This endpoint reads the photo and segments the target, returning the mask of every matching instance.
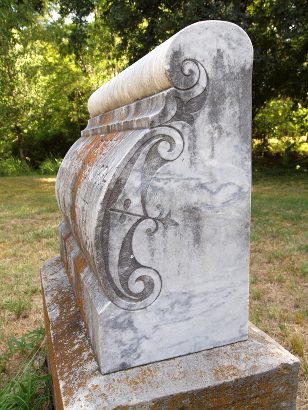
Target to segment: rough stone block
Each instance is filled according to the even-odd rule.
[[[180,357],[103,375],[101,374],[87,335],[85,325],[76,304],[76,300],[60,258],[55,258],[47,263],[42,270],[42,283],[48,342],[48,355],[53,381],[56,410],[106,409],[139,410],[269,410],[296,409],[295,404],[299,361],[272,339],[254,326],[250,324],[248,340]]]

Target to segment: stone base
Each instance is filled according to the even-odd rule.
[[[180,410],[235,409],[243,410],[247,409],[262,410],[295,409],[299,361],[292,355],[264,333],[254,326],[250,325],[248,341],[236,343],[229,345],[106,375],[100,373],[87,335],[84,323],[78,310],[72,290],[60,259],[56,258],[47,263],[42,270],[42,282],[46,325],[48,341],[48,355],[50,370],[52,374],[54,399],[56,409],[126,409]]]

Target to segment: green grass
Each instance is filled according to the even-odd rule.
[[[44,339],[39,270],[44,261],[58,253],[57,234],[57,227],[60,220],[60,216],[54,194],[54,184],[55,178],[30,177],[8,177],[0,178],[0,251],[1,255],[0,266],[0,409],[50,409],[49,378],[45,363],[45,343]]]
[[[278,174],[270,175],[255,173],[253,180],[252,212],[251,257],[250,303],[250,320],[268,333],[290,351],[299,357],[301,364],[300,380],[298,400],[298,409],[308,409],[308,374],[307,370],[308,352],[308,290],[307,286],[308,254],[308,173]]]
[[[42,304],[40,292],[39,270],[44,261],[58,253],[57,227],[61,218],[57,206],[54,193],[54,178],[32,177],[8,177],[0,178],[0,251],[2,257],[0,261],[0,390],[0,409],[48,408],[49,396],[47,391],[48,381],[44,365],[38,363],[44,355],[43,335],[39,331],[43,325]],[[308,296],[307,289],[308,267],[308,175],[303,173],[267,174],[256,172],[253,181],[252,208],[250,297],[250,320],[299,357],[301,365],[298,409],[308,409],[308,354]]]
[[[23,299],[28,293],[29,289],[35,288],[38,295],[40,287],[38,272],[43,261],[58,253],[57,234],[57,227],[60,220],[60,216],[54,194],[54,178],[20,177],[0,178],[0,242],[1,256],[0,267],[2,286],[0,292],[1,301],[9,300],[14,295],[14,300]]]
[[[46,374],[39,375],[37,371],[25,371],[19,379],[15,378],[11,379],[0,392],[0,406],[1,410],[10,410],[14,409],[23,410],[39,410],[51,408],[51,403],[49,397],[50,394],[49,383],[50,376]]]
[[[15,314],[17,320],[23,316],[25,317],[27,316],[27,312],[30,308],[30,303],[27,297],[26,299],[23,298],[13,298],[5,301],[2,305],[3,309],[10,312]]]
[[[0,384],[0,410],[22,409],[26,410],[39,409],[51,409],[50,378],[45,363],[45,359],[46,353],[44,335],[45,333],[43,328],[39,328],[24,335],[19,339],[12,337],[7,342],[7,347],[0,357],[0,371],[3,375],[8,369],[7,366],[12,363],[18,364],[18,370],[15,370],[14,375],[4,383]]]

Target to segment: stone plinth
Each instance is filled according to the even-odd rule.
[[[85,326],[72,289],[60,258],[55,258],[47,263],[42,270],[42,281],[48,341],[49,364],[52,373],[56,410],[102,409],[175,410],[243,409],[264,410],[295,409],[295,404],[299,361],[272,339],[254,326],[250,324],[248,340],[180,357],[120,371],[105,375],[101,374],[87,335]]]

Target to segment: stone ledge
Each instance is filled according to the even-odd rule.
[[[55,405],[56,409],[121,409],[152,410],[242,409],[274,410],[295,408],[299,361],[271,338],[254,326],[250,325],[248,341],[241,342],[139,367],[105,375],[100,373],[80,314],[76,305],[75,299],[60,258],[54,258],[45,264],[41,271],[45,315],[48,343],[49,364],[53,381]]]

